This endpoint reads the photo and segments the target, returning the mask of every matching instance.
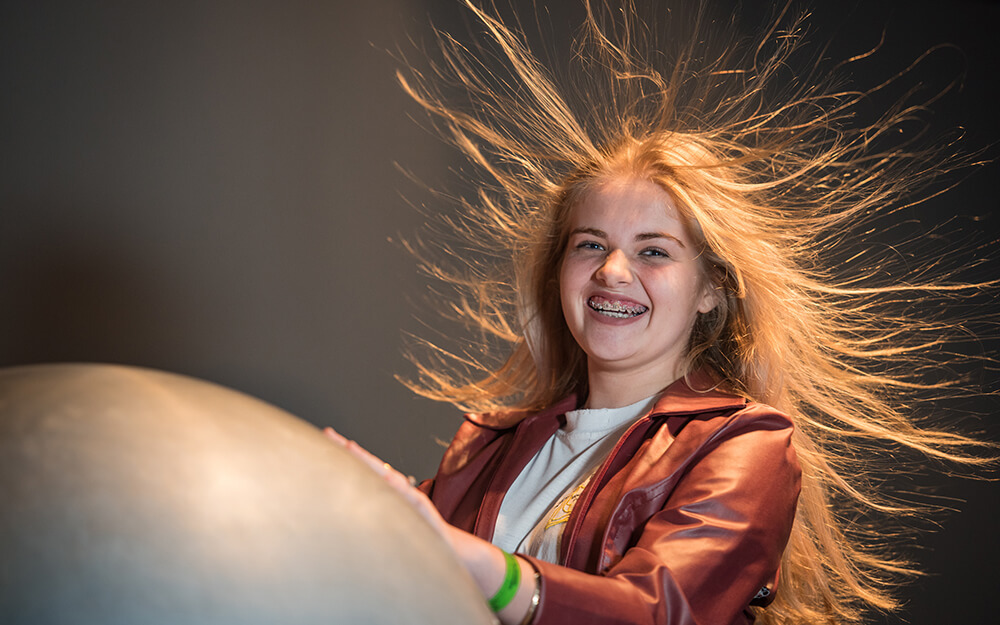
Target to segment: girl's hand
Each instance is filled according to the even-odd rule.
[[[448,530],[451,526],[446,523],[428,497],[422,492],[415,488],[411,478],[405,476],[380,459],[363,448],[354,441],[347,439],[328,426],[322,431],[327,437],[344,448],[362,461],[378,474],[430,523],[433,528],[454,548],[449,539]]]
[[[414,486],[413,481],[354,442],[347,439],[329,427],[322,430],[330,440],[343,447],[380,475],[412,506],[436,529],[478,585],[486,598],[492,596],[501,585],[506,571],[506,562],[502,551],[487,541],[455,527],[446,522],[428,497]],[[521,623],[531,605],[535,591],[535,577],[533,567],[522,558],[517,558],[521,571],[521,586],[511,603],[497,614],[503,624]]]

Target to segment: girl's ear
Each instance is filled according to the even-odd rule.
[[[714,284],[709,280],[706,280],[702,290],[702,295],[698,307],[698,312],[704,314],[710,312],[720,303],[722,296],[722,288]]]

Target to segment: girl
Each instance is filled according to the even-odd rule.
[[[845,229],[892,210],[902,195],[969,161],[917,151],[908,143],[914,108],[901,101],[875,122],[852,128],[845,123],[866,95],[835,91],[823,81],[786,74],[802,25],[780,14],[755,46],[715,48],[702,36],[669,59],[629,2],[603,14],[590,6],[574,54],[582,84],[562,89],[527,48],[522,35],[468,1],[493,47],[476,55],[442,32],[440,63],[399,78],[409,94],[440,121],[444,132],[491,181],[449,226],[493,257],[506,245],[510,263],[488,269],[471,260],[464,274],[428,261],[427,269],[460,289],[457,309],[483,333],[511,344],[510,356],[498,366],[463,373],[445,359],[422,364],[414,391],[470,409],[434,477],[413,489],[401,474],[330,430],[329,435],[379,470],[442,533],[504,624],[547,623],[829,623],[857,621],[866,608],[892,609],[889,576],[908,570],[862,522],[873,512],[897,515],[915,510],[866,485],[865,470],[903,450],[964,463],[985,462],[965,451],[976,442],[960,435],[920,427],[906,402],[943,386],[923,382],[926,355],[943,342],[943,324],[907,315],[898,302],[920,296],[924,301],[964,287],[925,280],[877,284],[865,275],[867,258],[854,258],[855,278],[831,272]],[[446,103],[438,84],[459,85],[466,97],[464,106]],[[504,58],[509,73],[497,74],[479,59]],[[688,21],[674,17],[702,33],[702,11]]]

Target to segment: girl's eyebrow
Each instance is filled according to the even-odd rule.
[[[587,227],[577,227],[568,234],[571,236],[577,234],[590,234],[597,237],[603,238],[607,239],[607,234],[603,231],[598,229]]]
[[[636,235],[635,240],[638,241],[643,241],[662,238],[674,241],[676,243],[682,248],[686,248],[686,244],[678,238],[670,234],[659,232],[651,232],[649,233],[643,233]]]
[[[644,241],[663,238],[674,241],[682,248],[686,248],[686,244],[678,238],[669,234],[660,232],[649,232],[636,235],[635,241]],[[570,236],[577,234],[589,234],[596,237],[607,239],[607,233],[599,229],[588,227],[579,227],[574,229],[570,232]]]

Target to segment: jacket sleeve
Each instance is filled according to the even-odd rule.
[[[800,485],[800,473],[790,441],[792,428],[783,416],[781,420],[757,419],[731,424],[701,445],[659,510],[640,528],[621,558],[597,575],[529,558],[541,575],[541,598],[534,620],[534,625],[639,624],[682,625],[723,625],[752,622],[747,606],[761,588],[774,580],[791,527]],[[627,500],[616,514],[630,514]],[[657,492],[645,492],[640,497],[655,497]],[[633,508],[644,502],[632,500]]]

